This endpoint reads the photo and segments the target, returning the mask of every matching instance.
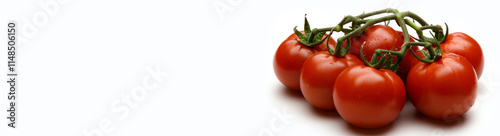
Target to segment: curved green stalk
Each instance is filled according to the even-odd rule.
[[[448,33],[448,26],[445,22],[446,28],[446,33],[443,33],[443,28],[439,25],[430,25],[419,16],[409,11],[403,12],[390,8],[379,10],[372,12],[366,13],[356,16],[349,15],[344,17],[336,26],[332,27],[310,29],[307,19],[305,19],[305,24],[304,28],[305,35],[303,35],[294,27],[295,32],[300,39],[299,42],[309,47],[313,47],[331,36],[333,32],[343,32],[344,36],[338,38],[335,49],[331,49],[328,45],[328,39],[327,42],[327,48],[330,53],[331,54],[336,57],[343,57],[349,50],[352,38],[357,35],[362,34],[366,28],[372,25],[386,21],[395,20],[402,30],[405,38],[400,51],[377,49],[374,53],[370,62],[365,59],[362,50],[365,43],[362,44],[360,52],[361,60],[367,65],[376,68],[386,68],[396,72],[399,66],[408,50],[419,60],[426,63],[431,63],[440,59],[442,55],[439,43],[443,42],[447,37]],[[418,57],[414,51],[409,48],[412,46],[423,46],[427,51],[428,57],[423,59]],[[417,42],[410,42],[410,37],[407,26],[415,30],[418,36]],[[432,38],[424,36],[422,32],[426,30],[430,30],[433,31]],[[368,19],[367,18],[381,14],[389,14],[378,18]],[[322,39],[323,35],[330,30],[330,33],[327,37]],[[392,64],[392,56],[396,56],[396,63]],[[351,23],[351,29],[343,27],[348,24]],[[345,40],[347,42],[345,49],[343,44]],[[437,45],[436,50],[432,46],[433,44]],[[381,59],[377,58],[382,55]]]

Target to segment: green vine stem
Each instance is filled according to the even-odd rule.
[[[306,39],[310,43],[315,41],[317,35],[330,31],[330,36],[332,32],[344,32],[345,35],[337,39],[337,44],[333,51],[328,47],[330,53],[337,57],[343,57],[350,46],[350,38],[360,34],[369,26],[382,22],[393,20],[395,20],[402,30],[404,35],[404,41],[400,51],[377,49],[374,53],[371,62],[368,62],[364,57],[362,52],[363,44],[361,48],[362,61],[367,65],[376,68],[386,68],[396,72],[397,69],[402,61],[404,56],[410,48],[412,46],[421,46],[427,49],[428,53],[424,53],[427,57],[422,59],[418,57],[414,51],[410,50],[415,57],[419,60],[426,63],[431,63],[440,59],[442,54],[439,45],[442,42],[447,38],[448,32],[448,27],[446,23],[446,33],[444,33],[442,27],[439,25],[430,25],[417,15],[409,11],[403,12],[390,8],[367,13],[356,16],[349,15],[344,17],[336,26],[332,27],[312,29]],[[409,42],[410,36],[407,27],[408,26],[414,29],[418,35],[417,42]],[[431,32],[432,38],[423,35],[423,30],[430,30],[435,33],[433,35]],[[390,14],[379,18],[369,19],[365,18],[380,14]],[[347,23],[351,23],[351,29],[345,28],[344,27]],[[396,63],[392,64],[392,56],[397,57]],[[343,50],[343,44],[345,40],[347,42],[346,46]],[[433,49],[432,45],[437,45],[437,49]],[[380,55],[382,55],[381,59],[377,60]],[[419,26],[414,22],[418,22]]]

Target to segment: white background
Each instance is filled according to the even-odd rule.
[[[110,0],[106,1],[92,0],[5,0],[0,3],[0,23],[5,29],[8,20],[18,20],[20,27],[32,24],[36,30],[19,34],[26,39],[20,46],[19,53],[18,127],[14,129],[7,127],[6,110],[0,113],[5,123],[0,126],[0,135],[14,136],[45,135],[67,136],[72,135],[83,136],[85,132],[99,131],[105,136],[144,135],[245,135],[254,136],[267,131],[277,135],[363,135],[367,134],[392,135],[471,135],[498,134],[500,91],[499,66],[497,14],[499,10],[494,1],[439,2],[435,1],[370,1],[366,0],[350,1],[302,1],[230,0],[164,1],[143,0],[139,1]],[[303,17],[306,12],[312,27],[328,27],[338,23],[344,15],[353,15],[385,8],[393,7],[403,11],[409,10],[419,15],[430,23],[443,25],[447,22],[452,32],[464,32],[475,38],[482,46],[485,57],[485,69],[479,85],[478,98],[474,107],[459,120],[444,122],[430,119],[419,114],[409,102],[394,123],[384,128],[372,130],[360,129],[347,124],[336,112],[328,112],[315,109],[299,94],[287,90],[275,77],[272,66],[272,59],[275,51],[281,42],[292,33],[292,28],[297,25],[302,29]],[[150,77],[146,68],[155,69],[157,65],[163,72],[168,73],[155,88],[142,93],[143,99],[132,99],[133,107],[122,103],[112,105],[133,93],[137,93],[136,88],[141,87],[145,78]],[[0,107],[7,107],[7,85],[4,81],[0,86]],[[6,79],[6,59],[0,59],[0,79]],[[216,12],[214,4],[226,5],[230,10],[220,13]],[[129,108],[130,115],[112,109],[119,106]],[[98,127],[104,121],[113,128],[103,130]],[[276,113],[285,113],[288,118],[283,122]],[[52,3],[49,11],[44,10],[44,3]],[[0,48],[0,56],[6,56],[6,48]],[[6,37],[6,31],[2,31],[0,37]],[[1,43],[6,44],[6,38],[2,38]],[[147,80],[152,84],[156,80]]]

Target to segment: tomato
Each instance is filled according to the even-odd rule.
[[[300,87],[303,95],[309,103],[318,108],[326,110],[335,110],[335,106],[333,103],[332,93],[333,87],[338,75],[345,69],[351,66],[356,65],[364,65],[362,61],[361,61],[353,55],[347,53],[344,57],[340,58],[335,57],[327,51],[322,51],[313,55],[307,59],[304,63],[302,67],[300,79]]]
[[[464,57],[473,65],[475,70],[476,70],[477,77],[480,78],[482,74],[484,66],[484,58],[482,50],[479,44],[473,38],[468,35],[464,33],[459,32],[455,32],[448,35],[447,39],[442,43],[440,45],[443,52],[454,53],[460,55]]]
[[[281,43],[276,52],[273,61],[273,65],[275,74],[281,83],[287,87],[293,90],[300,90],[300,84],[299,80],[300,76],[300,71],[304,61],[309,57],[318,51],[327,51],[326,45],[326,41],[312,48],[306,46],[297,42],[295,39],[300,39],[295,33],[291,35],[285,40]],[[331,48],[334,48],[336,43],[330,36],[328,39]],[[327,34],[324,35],[327,36]]]
[[[395,30],[388,26],[384,25],[374,25],[366,28],[362,35],[358,37],[353,37],[352,40],[350,49],[349,53],[354,55],[360,58],[360,51],[361,45],[365,42],[363,49],[364,57],[365,55],[366,60],[371,61],[371,59],[376,49],[382,49],[391,50],[395,45],[395,50],[399,50],[401,45],[405,42],[404,41],[403,39]]]
[[[461,115],[468,111],[472,106],[476,98],[477,86],[477,77],[473,67],[466,58],[456,54],[450,53],[444,53],[441,59],[431,64],[420,62],[413,67],[409,72],[406,84],[409,98],[417,110],[430,117],[437,119],[450,119]]]
[[[391,50],[394,45],[394,50],[397,51],[401,50],[401,46],[404,42],[404,36],[402,32],[396,31],[392,28],[388,26],[384,25],[374,25],[366,28],[363,34],[359,37],[352,38],[352,41],[349,53],[354,55],[361,59],[360,54],[360,50],[362,43],[366,42],[363,47],[363,52],[366,60],[371,61],[373,54],[376,49],[380,49]],[[405,80],[408,72],[411,68],[414,57],[411,53],[406,53],[396,73],[398,75],[404,80]],[[416,51],[419,47],[414,46],[410,48],[412,48]],[[396,62],[396,57],[393,56],[393,63]],[[410,41],[412,42],[414,41],[410,36]]]
[[[383,69],[378,70],[374,68],[362,65],[356,65],[358,66],[353,66],[346,69],[338,76],[333,89],[333,99],[337,110],[341,117],[349,123],[362,128],[376,128],[384,126],[392,122],[396,118],[403,108],[406,98],[406,93],[404,83],[396,74],[389,70]]]

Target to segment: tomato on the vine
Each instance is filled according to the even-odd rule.
[[[373,54],[376,49],[380,49],[391,50],[394,46],[394,50],[397,51],[401,50],[401,47],[404,42],[404,37],[403,33],[395,30],[389,26],[383,25],[374,25],[366,28],[360,37],[353,37],[352,42],[349,53],[354,55],[361,59],[360,56],[360,51],[361,45],[365,42],[363,49],[364,55],[368,61],[371,61]],[[405,80],[408,72],[412,68],[411,62],[412,64],[414,58],[411,53],[407,53],[404,57],[396,73],[400,76],[402,80]],[[411,49],[418,50],[418,47],[414,46]],[[393,56],[393,62],[396,62],[396,57]],[[409,41],[413,42],[414,40],[410,37]]]
[[[442,51],[446,53],[454,53],[460,55],[464,57],[473,65],[475,70],[476,70],[477,77],[480,78],[482,74],[484,66],[484,58],[482,50],[478,42],[468,35],[464,33],[459,32],[455,32],[448,35],[448,36],[444,42],[440,44]]]
[[[286,40],[281,43],[276,52],[274,57],[273,62],[274,71],[279,81],[287,87],[293,90],[300,90],[300,84],[299,80],[300,76],[300,71],[305,60],[309,57],[315,53],[319,51],[326,51],[327,49],[326,45],[326,41],[325,41],[318,45],[314,46],[314,48],[308,47],[296,41],[299,37],[295,34],[290,35]],[[333,49],[336,43],[334,39],[330,37],[328,38],[331,49],[332,47]],[[323,38],[327,36],[326,33]]]
[[[409,98],[417,110],[430,117],[437,119],[450,119],[461,115],[468,111],[472,106],[476,98],[477,86],[477,77],[473,67],[465,57],[452,53],[444,53],[441,59],[429,64],[421,62],[417,63],[410,71],[406,83]]]
[[[364,55],[367,60],[370,61],[376,49],[381,49],[390,50],[394,47],[396,51],[401,49],[400,48],[400,47],[404,42],[403,38],[392,28],[390,26],[382,25],[374,25],[367,27],[360,37],[353,37],[349,53],[354,55],[360,58],[360,52],[361,46],[365,41],[366,43],[364,44],[363,51]]]
[[[302,93],[306,100],[314,106],[321,109],[328,110],[335,110],[335,106],[333,102],[332,93],[333,86],[338,76],[342,71],[351,66],[358,65],[365,65],[360,60],[353,55],[347,53],[344,57],[338,58],[332,55],[327,51],[322,51],[313,55],[307,59],[304,63],[302,67],[300,79],[300,86]]]
[[[346,69],[338,76],[333,89],[333,99],[337,110],[341,117],[348,122],[356,126],[366,128],[376,128],[384,126],[392,122],[396,118],[403,108],[406,98],[406,93],[403,81],[394,73],[392,71],[385,69],[377,69],[363,65],[356,65],[358,66],[353,66]]]
[[[479,77],[483,74],[484,58],[482,50],[478,43],[471,37],[463,33],[450,33],[446,24],[446,33],[440,25],[431,25],[417,15],[409,11],[401,12],[395,9],[389,8],[354,16],[350,15],[346,16],[336,25],[331,27],[311,29],[306,17],[304,25],[304,31],[300,32],[294,27],[294,33],[281,43],[276,52],[273,61],[274,72],[281,83],[292,90],[301,91],[305,99],[316,108],[327,110],[336,110],[343,119],[352,125],[364,128],[377,128],[385,126],[394,121],[402,110],[407,97],[419,112],[435,119],[449,119],[464,115],[472,107],[476,98]],[[398,32],[388,25],[376,25],[385,21],[396,21],[401,28]],[[337,42],[330,37],[335,31],[344,33]],[[418,34],[418,38],[413,37],[406,32],[411,28]],[[432,37],[424,36],[423,32],[431,31]]]

